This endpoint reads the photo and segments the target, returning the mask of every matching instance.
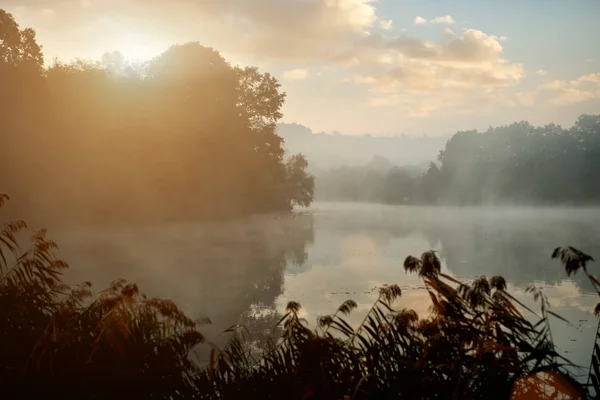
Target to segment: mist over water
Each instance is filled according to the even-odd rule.
[[[418,277],[404,273],[402,264],[406,256],[419,254],[430,249],[437,250],[443,263],[443,271],[464,281],[479,276],[503,275],[509,284],[509,290],[521,301],[536,311],[540,308],[523,289],[532,284],[542,287],[554,311],[571,321],[571,327],[558,320],[552,321],[553,334],[560,351],[576,364],[587,368],[596,327],[593,311],[596,299],[588,281],[578,274],[568,279],[562,265],[549,257],[556,246],[572,245],[594,256],[600,254],[600,210],[591,208],[460,208],[387,206],[347,203],[316,203],[309,209],[289,214],[271,214],[219,223],[187,222],[138,227],[128,225],[108,227],[50,228],[51,237],[61,245],[61,256],[73,266],[67,273],[67,283],[75,283],[90,280],[98,290],[119,276],[137,284],[145,294],[171,299],[194,318],[208,317],[213,323],[201,329],[213,343],[224,343],[228,336],[219,334],[236,322],[246,325],[257,340],[272,331],[288,301],[297,300],[303,307],[302,314],[312,326],[318,316],[332,313],[344,300],[353,299],[359,304],[349,321],[358,325],[376,298],[379,285],[397,283],[404,293],[397,306],[414,309],[421,317],[427,314],[430,301]]]

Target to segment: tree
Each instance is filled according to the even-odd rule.
[[[305,158],[302,154],[298,154],[291,157],[286,164],[286,173],[288,189],[288,194],[292,204],[308,207],[311,203],[313,199],[314,185],[314,177],[306,172],[306,168],[308,164]]]
[[[570,130],[551,124],[541,127],[535,127],[525,121],[489,129],[485,132],[470,131],[457,133],[449,140],[439,156],[440,166],[438,172],[432,170],[423,178],[430,180],[426,185],[432,185],[433,176],[437,175],[444,186],[439,200],[445,203],[474,204],[503,202],[562,204],[596,203],[600,201],[600,191],[595,183],[600,160],[600,116],[582,115]]]
[[[389,204],[405,204],[415,202],[417,194],[415,182],[411,176],[406,171],[399,167],[393,167],[386,175],[384,179],[383,195],[382,202]]]
[[[44,61],[42,53],[41,46],[37,44],[35,31],[29,27],[21,30],[11,14],[0,8],[0,76],[4,76],[10,68],[18,68],[22,71],[26,72],[41,73]]]
[[[285,97],[275,77],[252,67],[232,67],[218,51],[195,42],[175,45],[144,65],[132,65],[118,53],[106,53],[101,62],[76,61],[69,63],[57,61],[35,78],[16,80],[9,108],[0,109],[6,131],[6,144],[15,159],[1,159],[2,171],[11,171],[11,189],[21,204],[28,208],[26,216],[35,217],[68,215],[95,221],[196,218],[228,218],[262,212],[288,210],[294,200],[308,205],[312,199],[312,189],[307,182],[289,184],[282,139],[275,132]],[[20,31],[12,16],[3,12],[1,59],[17,73],[24,74],[33,59],[41,69],[43,59],[33,31]],[[0,84],[13,84],[1,75]],[[27,206],[24,199],[32,199],[33,203]],[[61,176],[60,182],[54,182],[54,176]]]
[[[423,176],[420,182],[420,190],[422,194],[424,201],[430,204],[436,204],[439,196],[443,189],[443,183],[440,171],[438,167],[434,162],[430,162],[427,172]]]

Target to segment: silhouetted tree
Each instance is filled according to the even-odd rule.
[[[19,75],[19,79],[0,73],[0,87],[10,87],[12,92],[3,89],[3,101],[10,105],[0,111],[3,125],[3,144],[11,155],[1,161],[2,175],[12,175],[3,182],[30,218],[39,219],[69,215],[72,220],[90,219],[94,221],[234,217],[260,212],[289,210],[295,204],[306,206],[312,201],[312,185],[298,186],[299,174],[292,175],[296,182],[289,182],[282,141],[275,131],[285,97],[276,78],[253,67],[232,67],[216,50],[194,43],[174,45],[149,62],[139,65],[129,64],[120,53],[107,53],[100,62],[75,61],[70,63],[56,61],[47,69],[42,68],[43,60],[33,29],[20,30],[11,15],[2,11],[0,68],[9,69]]]
[[[289,187],[287,191],[290,195],[292,201],[296,204],[303,206],[309,206],[313,199],[314,183],[314,177],[306,172],[306,168],[308,164],[305,158],[302,154],[298,154],[291,157],[286,164],[286,177]]]

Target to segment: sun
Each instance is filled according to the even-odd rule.
[[[128,33],[119,37],[116,48],[126,59],[133,61],[139,61],[143,62],[148,61],[154,58],[164,51],[163,46],[150,36],[136,33]]]

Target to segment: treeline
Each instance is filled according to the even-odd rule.
[[[381,157],[362,167],[344,167],[317,174],[317,197],[324,200],[344,200],[396,204],[478,205],[540,204],[565,205],[598,204],[600,200],[600,115],[581,115],[572,128],[568,129],[552,124],[537,128],[526,122],[520,122],[489,129],[483,133],[476,130],[458,132],[449,139],[435,162],[430,162],[428,166],[396,166]]]
[[[369,163],[361,166],[341,166],[327,170],[315,171],[316,180],[315,193],[315,198],[320,201],[341,201],[368,202],[388,204],[407,204],[421,201],[414,196],[419,192],[418,182],[427,169],[427,163],[423,164],[399,166],[395,165],[387,158],[375,155]]]
[[[417,164],[424,160],[434,159],[447,140],[452,135],[426,136],[418,136],[401,134],[397,136],[377,136],[368,134],[360,135],[352,135],[335,132],[330,133],[316,132],[305,126],[293,123],[289,124],[279,123],[277,130],[278,134],[285,139],[285,148],[293,152],[304,154],[310,162],[311,170],[316,172],[320,169],[326,170],[343,166],[357,166],[369,163],[372,157],[377,155],[388,159],[394,164]]]
[[[215,50],[193,43],[173,46],[146,64],[131,65],[118,53],[104,55],[101,62],[55,62],[47,68],[33,29],[21,29],[9,13],[0,9],[0,126],[2,138],[2,155],[0,159],[0,180],[3,189],[11,193],[21,208],[19,214],[37,221],[67,216],[72,220],[112,220],[232,217],[260,212],[289,210],[293,204],[309,205],[312,200],[313,178],[305,172],[307,162],[301,154],[286,160],[281,138],[275,132],[285,97],[276,78],[253,67],[233,67]]]
[[[427,199],[432,202],[459,204],[504,203],[521,203],[576,204],[600,202],[600,187],[598,183],[600,167],[600,115],[581,115],[570,130],[553,124],[537,128],[526,122],[521,122],[495,128],[489,128],[486,132],[468,131],[459,132],[450,139],[438,157],[439,165],[432,164],[423,179],[422,186]]]

